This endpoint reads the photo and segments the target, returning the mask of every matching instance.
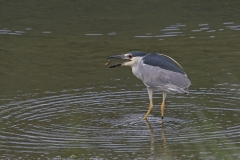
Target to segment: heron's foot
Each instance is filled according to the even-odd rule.
[[[146,120],[147,120],[149,113],[147,112],[143,119]]]
[[[143,119],[146,120],[148,120],[148,115],[146,114]]]
[[[147,120],[147,118],[151,111],[153,107],[153,106],[154,105],[150,104],[148,112],[146,114],[143,119],[146,120]]]
[[[163,121],[164,115],[165,103],[163,102],[161,106],[161,117]]]
[[[160,124],[163,124],[164,123],[164,119],[162,115],[160,122]]]

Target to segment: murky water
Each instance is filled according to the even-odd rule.
[[[0,95],[0,158],[37,159],[172,159],[240,159],[240,85],[239,66],[240,52],[239,48],[240,40],[239,1],[197,1],[190,3],[186,1],[179,2],[171,1],[144,1],[101,1],[97,2],[85,1],[73,2],[57,1],[45,2],[29,1],[24,2],[4,1],[0,2],[0,77],[1,90]],[[142,119],[148,108],[149,102],[145,85],[132,75],[130,68],[122,67],[108,70],[105,66],[107,56],[126,52],[134,50],[164,53],[174,58],[184,67],[192,83],[189,95],[168,95],[166,100],[165,119],[164,124],[160,124],[160,105],[162,96],[160,92],[154,92],[154,108],[147,122]]]

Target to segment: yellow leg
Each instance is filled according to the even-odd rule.
[[[168,92],[163,92],[163,96],[161,108],[161,117],[163,120],[164,116],[165,102],[166,97],[167,93]]]
[[[153,106],[153,104],[150,104],[149,109],[143,119],[146,120],[148,116],[152,110]]]
[[[163,120],[164,115],[165,103],[164,101],[161,106],[161,116]]]
[[[146,88],[148,89],[148,93],[150,102],[149,109],[143,119],[146,120],[151,111],[153,107],[153,103],[152,98],[153,92],[152,88]]]

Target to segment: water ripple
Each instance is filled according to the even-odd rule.
[[[82,148],[111,149],[117,152],[147,152],[149,148],[156,150],[181,144],[187,145],[190,150],[197,145],[202,148],[209,147],[209,141],[212,144],[211,149],[223,150],[232,148],[239,149],[240,135],[240,123],[237,118],[240,113],[238,106],[240,97],[233,90],[220,86],[220,88],[203,88],[196,90],[192,90],[190,96],[180,95],[168,95],[166,107],[164,125],[161,124],[160,111],[161,94],[159,93],[154,95],[155,106],[152,113],[147,121],[142,120],[143,116],[146,112],[148,107],[148,96],[146,90],[134,91],[115,91],[91,92],[81,93],[77,91],[74,93],[67,93],[51,95],[44,97],[39,97],[18,101],[15,100],[4,105],[0,106],[0,120],[1,124],[0,137],[1,140],[0,151],[8,152],[10,150],[19,153],[48,153],[63,148]]]

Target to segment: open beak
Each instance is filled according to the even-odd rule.
[[[107,57],[107,59],[125,59],[127,58],[123,55],[115,55]],[[113,68],[118,67],[122,65],[122,63],[118,63],[118,64],[113,65],[108,68]]]

